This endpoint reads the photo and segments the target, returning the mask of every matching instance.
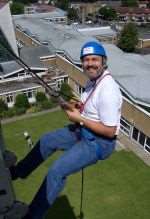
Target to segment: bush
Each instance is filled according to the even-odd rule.
[[[19,94],[16,96],[16,100],[15,107],[17,108],[21,108],[28,109],[30,105],[28,101],[28,99],[26,95],[24,94]]]
[[[15,108],[16,114],[17,115],[21,115],[25,113],[26,113],[26,108],[20,107],[22,108]]]
[[[44,110],[49,109],[53,107],[53,103],[51,101],[47,100],[42,102],[41,101],[40,106],[41,110]]]
[[[53,106],[54,107],[58,106],[58,103],[57,98],[56,98],[52,96],[50,100],[52,102]]]
[[[8,108],[5,102],[1,99],[0,100],[0,112],[4,112],[4,111],[8,110]]]
[[[4,112],[0,112],[0,119],[3,119],[5,116],[5,112],[3,111]]]
[[[46,93],[41,92],[37,92],[36,97],[36,101],[38,102],[42,102],[47,100],[47,98],[45,94]]]
[[[67,13],[68,19],[73,20],[75,21],[79,19],[78,13],[77,9],[73,8],[69,8]]]
[[[68,101],[74,96],[71,88],[67,83],[62,83],[60,91],[62,97],[67,101]]]
[[[3,119],[4,118],[12,117],[16,115],[16,111],[14,107],[12,108],[10,108],[6,111],[5,112],[3,115]]]
[[[39,104],[35,105],[34,105],[27,110],[27,113],[35,113],[41,111],[41,107],[39,106],[37,105]]]
[[[24,114],[26,111],[26,109],[22,107],[21,108],[13,107],[14,108],[9,108],[7,111],[3,112],[2,117],[3,118],[9,118],[15,116]]]
[[[99,14],[103,17],[104,20],[115,20],[117,17],[117,13],[114,8],[106,6],[103,6],[105,7],[101,7],[99,10]]]
[[[10,9],[11,9],[11,13],[14,15],[15,14],[23,14],[24,12],[24,4],[23,4],[19,2],[13,2]]]

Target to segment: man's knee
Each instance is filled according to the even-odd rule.
[[[53,190],[56,191],[60,192],[63,188],[65,184],[66,180],[66,178],[62,173],[62,172],[56,169],[52,168],[48,171],[47,178],[47,187],[48,185],[47,189],[48,193]]]
[[[43,159],[45,159],[52,154],[55,150],[54,145],[55,145],[53,139],[54,138],[53,133],[48,133],[44,134],[42,137],[41,135],[40,142],[40,149]]]

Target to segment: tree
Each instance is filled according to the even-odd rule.
[[[57,0],[55,4],[56,6],[62,9],[67,11],[69,7],[69,0],[60,0],[62,1],[58,0]]]
[[[126,24],[120,34],[118,41],[118,47],[122,49],[124,51],[128,52],[132,52],[134,51],[136,46],[138,42],[138,32],[136,27],[135,24],[131,23],[127,23],[129,24]]]
[[[105,7],[101,7],[99,10],[99,13],[102,17],[104,20],[115,20],[117,18],[117,14],[115,10],[116,9],[111,8],[113,7],[103,6]]]
[[[78,18],[78,14],[77,9],[73,8],[69,8],[68,11],[67,15],[69,20],[73,20],[74,21],[78,20],[79,16]]]
[[[4,112],[4,111],[8,110],[8,108],[5,102],[3,102],[5,101],[0,98],[0,112]]]
[[[64,82],[65,83],[62,83],[60,91],[64,99],[68,101],[73,97],[73,93],[71,88],[68,84]]]
[[[16,97],[15,107],[17,108],[21,108],[28,109],[30,105],[29,104],[27,96],[24,94],[18,94]]]
[[[136,0],[123,0],[121,1],[122,5],[122,6],[131,7],[137,7],[138,5],[138,1]]]
[[[11,9],[11,13],[14,14],[23,14],[24,12],[24,4],[19,2],[13,2],[10,8]]]
[[[13,0],[13,2],[15,2],[24,4],[28,4],[32,1],[28,0]]]

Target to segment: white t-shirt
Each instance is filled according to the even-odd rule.
[[[86,118],[95,121],[99,121],[108,126],[117,126],[116,135],[118,135],[120,126],[121,109],[122,101],[122,96],[118,85],[112,77],[111,75],[107,75],[101,80],[101,78],[104,75],[109,73],[107,69],[103,74],[96,82],[98,84],[95,90],[90,97],[84,107],[84,109],[81,115]],[[93,85],[94,83],[93,81],[89,81],[86,86],[84,93],[81,95],[81,99],[83,103],[84,103],[89,95],[93,89]]]

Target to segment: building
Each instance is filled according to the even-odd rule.
[[[46,15],[47,12],[47,16],[53,20],[54,21],[57,17],[61,23],[61,19],[64,19],[66,22],[67,17],[66,16],[66,12],[60,9],[53,6],[54,5],[49,5],[45,3],[39,2],[36,3],[27,5],[24,8],[24,13],[29,15],[29,14],[33,15],[31,14],[37,14],[34,16],[38,16],[38,14],[44,13],[43,16],[45,13],[45,17]]]
[[[141,8],[147,8],[148,4],[149,3],[150,3],[148,0],[146,1],[139,1],[138,3],[138,7]]]
[[[28,17],[40,19],[41,18],[45,19],[50,22],[61,23],[67,24],[67,13],[61,9],[55,7],[51,5],[36,3],[37,4],[33,4],[26,6],[25,5],[24,12],[25,15],[15,15],[21,18],[26,16]]]
[[[95,2],[92,3],[88,2],[87,3],[83,2],[75,1],[77,2],[71,2],[71,8],[75,8],[78,12],[79,17],[83,24],[85,22],[86,18],[90,14],[96,13],[99,9],[100,6],[99,3]]]
[[[140,154],[147,152],[150,153],[150,131],[149,127],[150,121],[150,93],[149,86],[150,76],[149,72],[150,66],[150,55],[141,56],[143,55],[125,53],[112,44],[105,43],[104,46],[107,52],[108,58],[108,65],[113,76],[119,85],[124,98],[121,122],[121,133],[122,135],[120,139],[121,143],[132,148],[133,142],[136,146],[136,148],[141,150]],[[97,40],[93,37],[83,34],[71,26],[54,24],[55,23],[50,23],[44,19],[39,19],[20,17],[14,17],[14,22],[16,26],[16,32],[17,40],[24,45],[31,47],[37,48],[43,44],[50,51],[52,51],[51,55],[41,56],[40,61],[49,68],[53,66],[57,69],[62,71],[66,74],[66,79],[76,95],[80,96],[84,89],[87,79],[87,78],[81,68],[80,53],[81,46],[86,42],[90,40]],[[31,57],[30,55],[26,55],[25,57]],[[34,67],[30,64],[32,68]]]
[[[80,25],[78,27],[77,25],[77,30],[81,33],[87,36],[87,35],[93,37],[94,37],[100,41],[103,42],[112,43],[116,43],[117,39],[117,32],[114,30],[109,26],[105,26],[101,27],[97,26],[93,27]]]
[[[51,1],[49,0],[38,0],[38,3],[41,4],[47,4]]]
[[[13,61],[9,61],[0,63],[0,98],[4,100],[6,104],[7,102],[8,107],[13,107],[15,103],[16,96],[19,94],[23,93],[27,95],[29,103],[33,104],[34,103],[36,102],[36,93],[39,91],[45,92],[45,90],[37,80],[36,78],[33,78],[31,74],[26,70],[19,65],[16,61],[12,60]],[[51,66],[46,64],[46,61],[49,59],[53,60],[55,57],[55,55],[49,51],[47,47],[43,46],[38,46],[40,47],[31,47],[33,48],[23,47],[20,51],[20,56],[23,61],[31,68],[32,72],[36,73],[39,76],[46,82],[56,89],[59,89],[61,85],[63,82],[67,82],[68,78],[68,75],[62,70],[58,69],[55,65]]]
[[[108,6],[115,7],[119,7],[121,5],[121,1],[117,1],[117,0],[116,1],[108,0],[109,1],[105,0],[100,0],[102,1],[89,2],[91,1],[86,2],[78,1],[71,2],[71,7],[77,9],[79,16],[79,17],[83,24],[84,23],[85,23],[86,18],[87,18],[92,14],[96,14],[100,8],[101,7],[108,5]]]
[[[150,21],[150,8],[145,8],[133,7],[135,8],[127,7],[115,7],[115,9],[117,12],[119,20],[123,22],[132,21],[140,24],[141,23],[149,23]]]
[[[150,51],[150,28],[139,28],[139,39],[138,48],[142,49],[146,49]]]
[[[72,63],[79,64],[80,66],[80,62],[79,55],[80,53],[78,47],[83,45],[84,42],[91,39],[95,40],[96,39],[89,36],[89,37],[82,34],[75,28],[71,26],[65,25],[57,24],[53,22],[49,22],[45,17],[43,18],[31,17],[30,15],[28,16],[13,16],[15,25],[16,27],[16,34],[17,40],[20,44],[30,46],[46,45],[51,51],[54,50],[54,51],[67,57]]]

